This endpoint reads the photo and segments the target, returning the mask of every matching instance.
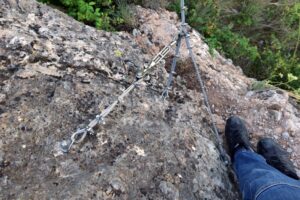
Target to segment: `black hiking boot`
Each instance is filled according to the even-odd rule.
[[[292,162],[290,161],[288,153],[284,149],[280,147],[278,143],[276,143],[273,139],[269,138],[264,138],[259,141],[257,145],[257,149],[258,153],[262,155],[266,160],[268,164],[272,166],[286,175],[292,178],[299,180],[299,177],[298,177],[294,166]]]
[[[243,148],[250,150],[252,150],[249,140],[249,135],[245,125],[242,120],[239,117],[233,116],[228,119],[227,120],[225,128],[225,135],[227,142],[229,150],[230,155],[233,160],[234,153],[238,150],[238,149]]]

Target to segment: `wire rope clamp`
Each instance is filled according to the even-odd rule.
[[[169,98],[169,88],[166,88],[163,92],[161,96],[163,100],[167,100],[165,99]]]
[[[183,11],[187,11],[188,9],[188,7],[186,6],[182,6],[181,9]]]
[[[136,80],[139,80],[143,77],[141,72],[138,72],[136,75]]]

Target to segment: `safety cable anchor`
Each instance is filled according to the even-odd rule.
[[[68,153],[72,145],[72,140],[70,139],[66,140],[63,140],[60,144],[60,149],[61,149],[63,153]]]

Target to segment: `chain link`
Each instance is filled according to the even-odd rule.
[[[105,109],[100,113],[102,114],[97,115],[95,119],[90,122],[85,128],[77,130],[77,131],[72,134],[69,140],[65,140],[61,142],[61,150],[66,153],[70,150],[73,144],[80,143],[85,139],[88,134],[92,135],[94,133],[93,129],[97,124],[104,123],[104,118],[125,98],[136,86],[142,82],[146,75],[147,75],[153,70],[155,66],[159,64],[166,55],[170,52],[171,48],[176,42],[176,40],[173,40],[173,41],[163,48],[152,60],[149,65],[142,70],[142,71],[137,73],[136,77],[136,81],[135,81],[125,90],[123,92],[120,96],[118,96],[116,100]]]

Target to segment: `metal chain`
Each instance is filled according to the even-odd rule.
[[[142,82],[146,75],[148,75],[153,68],[162,61],[163,58],[170,52],[171,48],[176,42],[176,40],[173,40],[173,41],[163,48],[152,60],[148,66],[144,68],[144,70],[137,73],[136,77],[136,81],[135,81],[125,90],[123,92],[117,99],[98,115],[84,128],[78,130],[72,134],[70,139],[69,140],[65,140],[61,142],[61,150],[66,153],[69,152],[69,151],[73,144],[82,142],[88,134],[93,134],[94,132],[93,130],[96,125],[104,122],[105,117],[117,106],[117,104],[121,102],[124,98],[126,96],[139,84]]]

